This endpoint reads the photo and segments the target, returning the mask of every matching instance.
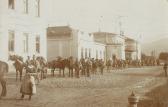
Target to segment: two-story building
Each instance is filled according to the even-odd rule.
[[[27,56],[37,55],[36,56],[40,55],[46,58],[46,35],[47,21],[46,23],[47,8],[48,0],[0,0],[0,60],[2,60],[6,61],[9,59],[9,55],[14,55],[12,54],[23,56],[25,60]]]

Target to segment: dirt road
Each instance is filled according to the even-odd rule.
[[[159,85],[165,81],[165,78],[162,76],[160,76],[160,73],[163,72],[161,67],[146,67],[144,68],[130,68],[122,70],[114,70],[109,73],[104,73],[104,75],[99,74],[93,75],[90,78],[86,77],[82,77],[78,79],[76,78],[71,78],[67,77],[63,78],[50,77],[46,79],[41,81],[41,82],[37,87],[37,94],[33,96],[31,101],[30,101],[25,98],[25,100],[20,100],[20,98],[21,94],[19,93],[20,87],[20,82],[15,82],[14,78],[11,78],[14,76],[8,74],[8,93],[7,97],[0,100],[0,107],[126,107],[128,103],[127,104],[127,99],[131,92],[133,91],[142,98],[145,93],[149,91],[153,88]]]

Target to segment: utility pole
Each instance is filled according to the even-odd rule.
[[[126,16],[118,16],[119,24],[119,28],[120,36],[123,36],[124,35],[124,31],[122,29],[122,23],[121,19]]]
[[[100,16],[98,22],[99,23],[98,26],[98,31],[101,32],[101,25],[103,16]]]

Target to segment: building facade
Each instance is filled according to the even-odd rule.
[[[57,26],[55,27],[49,27],[47,30],[47,58],[48,60],[52,60],[59,56],[66,58],[72,56],[79,59],[82,58],[88,58],[102,59],[106,61],[110,59],[113,60],[115,57],[115,59],[124,60],[128,59],[133,60],[140,60],[141,58],[141,47],[139,42],[125,36],[121,36],[117,34],[113,33],[105,32],[99,32],[89,33],[78,30],[73,28],[69,26]]]
[[[89,58],[105,59],[105,44],[96,42],[94,42],[94,38],[93,34],[81,31],[68,26],[59,26],[57,27],[49,27],[47,31],[47,59],[50,60],[54,59],[59,56],[67,58],[67,57],[72,56],[79,59],[82,58],[86,58],[91,57]]]
[[[108,59],[106,60],[115,58],[118,59],[125,60],[125,50],[124,52],[125,48],[125,37],[121,36],[117,34],[106,32],[95,32],[94,34],[93,32],[95,42],[102,43],[104,43],[106,47],[106,59]]]
[[[140,42],[137,41],[133,39],[127,37],[125,40],[125,55],[126,59],[131,60],[141,60],[141,49]]]
[[[47,6],[48,2],[44,0],[0,0],[0,60],[8,61],[10,55],[19,55],[24,57],[24,59],[28,56],[36,55],[37,56],[42,56],[46,58],[46,32],[47,24],[46,20],[47,10]]]

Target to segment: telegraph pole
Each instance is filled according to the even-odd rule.
[[[119,24],[119,32],[120,36],[121,36],[125,35],[123,34],[124,32],[122,29],[122,23],[121,19],[126,16],[118,16]]]
[[[103,16],[100,16],[98,22],[99,23],[98,26],[98,31],[101,32],[101,25]]]

